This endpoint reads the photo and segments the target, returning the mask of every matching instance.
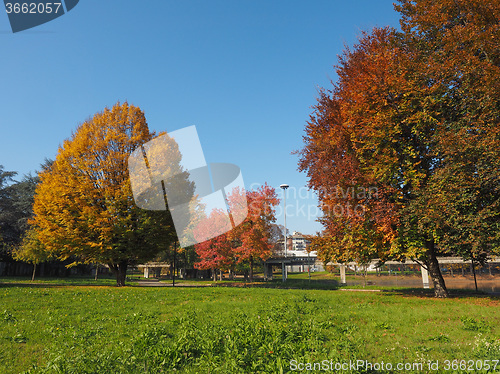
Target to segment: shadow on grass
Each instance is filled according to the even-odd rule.
[[[339,282],[335,280],[318,280],[296,279],[288,279],[285,283],[280,279],[275,279],[268,281],[256,280],[252,282],[243,282],[239,281],[231,282],[216,282],[212,283],[212,286],[217,287],[240,287],[263,288],[286,289],[301,289],[324,290],[337,290],[340,286]]]
[[[337,290],[340,286],[338,281],[330,279],[310,279],[295,279],[289,278],[284,283],[280,277],[269,281],[265,281],[261,278],[255,278],[252,282],[243,280],[243,279],[215,281],[204,279],[186,279],[176,280],[175,287],[225,287],[248,288],[263,288],[286,289],[301,289],[324,290]],[[150,278],[148,279],[139,279],[135,287],[172,287],[172,279],[164,279]]]
[[[96,280],[92,277],[57,278],[49,277],[51,278],[39,278],[32,282],[30,278],[22,277],[2,277],[0,280],[0,288],[24,287],[37,288],[53,288],[73,286],[81,286],[104,287],[116,286],[116,279],[111,277],[103,277]],[[128,284],[136,284],[135,279]]]
[[[15,283],[0,283],[0,288],[60,288],[80,286],[95,287],[110,287],[117,286],[114,284],[80,283],[54,284],[56,283],[27,283],[17,282]]]
[[[292,289],[313,290],[320,290],[371,291],[380,291],[379,293],[387,297],[396,296],[427,298],[434,298],[434,290],[414,287],[397,287],[369,285],[365,287],[359,285],[341,286],[338,280],[332,279],[317,279],[289,278],[284,283],[280,277],[269,281],[257,278],[252,282],[246,282],[242,280],[231,281],[227,280],[214,282],[203,279],[196,279],[176,280],[175,287],[201,287],[225,287],[248,288]],[[29,288],[60,288],[74,286],[101,287],[116,287],[116,280],[111,277],[101,278],[96,281],[93,277],[57,278],[42,278],[31,282],[30,278],[18,277],[2,277],[0,281],[0,288],[14,288],[18,287]],[[500,300],[500,294],[468,289],[457,289],[449,288],[449,298],[484,298],[492,300]],[[126,286],[137,287],[149,287],[143,283],[155,283],[163,287],[172,287],[170,281],[160,283],[158,279],[151,279],[147,280],[133,277],[127,279]]]
[[[381,289],[381,293],[387,296],[413,296],[423,298],[435,298],[433,289],[413,288],[393,288],[388,287]],[[472,297],[479,298],[486,298],[496,300],[500,300],[500,294],[486,292],[481,290],[477,291],[469,289],[454,289],[450,288],[452,289],[448,289],[449,298],[468,298]]]

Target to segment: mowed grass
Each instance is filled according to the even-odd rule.
[[[427,361],[439,361],[443,373],[445,360],[500,360],[500,299],[493,297],[456,297],[444,300],[400,292],[352,292],[336,290],[217,287],[147,287],[79,286],[57,283],[53,285],[23,286],[14,283],[0,285],[0,373],[266,373],[295,372],[289,363],[317,363],[323,361],[343,363],[355,360],[367,360],[373,363],[423,363],[423,372],[439,372],[428,370]],[[360,369],[343,372],[370,372]],[[500,363],[496,369],[489,372],[500,372]]]

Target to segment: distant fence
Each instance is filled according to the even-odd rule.
[[[43,277],[66,277],[74,275],[90,275],[94,266],[90,265],[79,265],[69,268],[65,266],[70,262],[51,261],[53,262],[45,262],[37,265],[36,276]],[[0,262],[0,277],[5,276],[31,276],[33,272],[33,265],[27,263],[16,261],[8,261],[6,262]]]
[[[396,261],[387,261],[381,264],[379,259],[375,259],[366,264],[359,264],[355,262],[351,262],[341,265],[346,265],[346,272],[359,272],[364,271],[365,266],[371,271],[394,273],[415,272],[420,272],[420,265],[415,261],[408,259],[404,262]],[[459,257],[439,257],[438,262],[442,273],[452,275],[464,275],[473,273],[471,260],[464,260]],[[500,257],[495,256],[489,259],[485,265],[483,266],[476,262],[474,264],[476,273],[495,275],[500,273]],[[337,268],[342,264],[330,262],[326,265],[330,268]]]

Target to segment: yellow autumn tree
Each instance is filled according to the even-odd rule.
[[[159,252],[166,249],[177,238],[170,214],[167,210],[159,211],[150,211],[139,209],[135,204],[131,189],[128,171],[128,158],[135,149],[153,138],[155,134],[149,131],[144,114],[139,108],[127,103],[118,103],[110,109],[107,108],[79,126],[70,139],[64,141],[51,168],[40,174],[41,181],[36,190],[32,224],[37,230],[37,237],[47,251],[53,252],[61,259],[73,258],[77,262],[107,264],[116,277],[118,286],[124,286],[127,266],[149,260]],[[181,156],[174,141],[171,141],[172,152],[176,155],[175,162],[179,163]],[[186,190],[190,188],[186,175]]]

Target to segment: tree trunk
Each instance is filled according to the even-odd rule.
[[[250,256],[249,260],[250,262],[250,270],[249,277],[251,283],[253,280],[253,256]]]
[[[448,291],[447,291],[443,277],[439,267],[433,242],[428,242],[427,259],[426,264],[428,268],[429,274],[432,280],[434,287],[434,293],[435,297],[444,298],[448,297]]]
[[[32,277],[31,281],[34,281],[35,278],[36,266],[38,264],[34,263],[33,266],[33,270]]]
[[[364,287],[368,286],[367,285],[367,268],[365,264],[364,266],[363,276],[364,280]]]
[[[108,265],[112,272],[115,276],[116,278],[118,288],[119,287],[125,286],[126,277],[126,273],[128,265],[128,262],[129,261],[125,260],[118,263],[108,264]]]
[[[97,281],[98,279],[99,264],[96,264],[95,275],[95,276],[94,280]]]
[[[475,289],[477,293],[478,292],[478,288],[476,274],[475,267],[474,258],[471,258],[471,266],[474,278],[475,285]]]

